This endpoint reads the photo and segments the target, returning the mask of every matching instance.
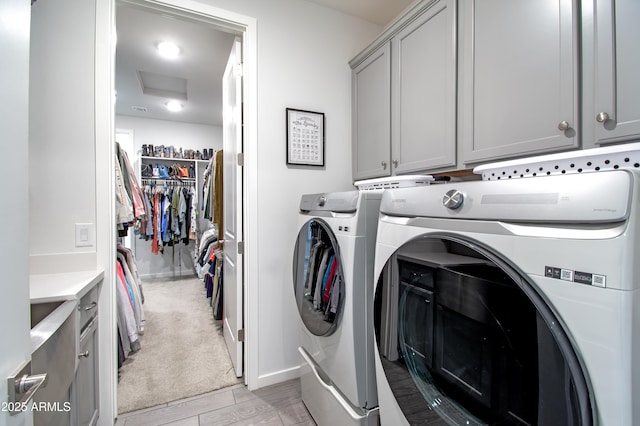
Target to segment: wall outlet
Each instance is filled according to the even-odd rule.
[[[75,247],[95,247],[95,224],[91,223],[75,223]]]

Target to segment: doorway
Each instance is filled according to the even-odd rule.
[[[222,138],[221,95],[205,86],[196,74],[203,74],[199,67],[185,65],[172,75],[169,65],[137,63],[134,67],[128,63],[140,58],[146,53],[142,50],[157,46],[161,33],[171,34],[173,30],[181,30],[186,37],[197,42],[206,44],[210,54],[198,55],[196,47],[182,47],[184,56],[197,55],[196,62],[203,64],[210,79],[216,79],[215,62],[210,60],[210,56],[219,55],[224,65],[229,54],[224,48],[225,42],[243,34],[241,30],[212,17],[142,2],[123,2],[116,2],[116,26],[118,34],[118,43],[116,55],[116,93],[115,122],[116,128],[130,128],[136,155],[131,160],[139,174],[143,163],[164,163],[164,159],[149,159],[149,145],[162,146],[166,151],[170,146],[176,151],[192,151],[195,157],[191,159],[197,176],[201,177],[207,165],[211,152],[222,148]],[[138,269],[143,280],[153,285],[153,280],[165,284],[183,285],[194,275],[196,267],[192,249],[199,239],[187,249],[181,245],[167,247],[160,257],[151,253],[150,245],[136,235],[130,236],[130,243],[137,258],[141,260]],[[169,98],[177,99],[184,108],[184,114],[174,116],[163,108]],[[124,47],[129,43],[127,31],[132,27],[139,31],[134,48]],[[230,199],[242,199],[242,195],[224,193],[224,204]],[[196,190],[201,191],[202,179],[194,178]],[[200,236],[207,226],[199,217]],[[142,335],[140,352],[145,350],[144,339]],[[214,47],[222,46],[220,53],[214,52]],[[176,348],[186,354],[190,353],[184,348]],[[242,286],[242,274],[236,284]],[[128,69],[120,66],[126,62]],[[202,304],[208,303],[203,296]],[[166,139],[171,133],[175,137]],[[227,282],[225,276],[225,286],[232,284]],[[157,150],[152,156],[160,154]]]

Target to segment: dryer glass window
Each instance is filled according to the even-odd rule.
[[[572,347],[558,320],[531,284],[493,254],[478,246],[458,239],[429,237],[410,242],[399,249],[386,265],[377,286],[374,313],[377,344],[387,379],[399,405],[410,424],[490,425],[578,425],[591,424],[591,409],[585,377]]]
[[[344,295],[343,269],[337,240],[327,224],[319,218],[308,221],[300,230],[296,244],[293,265],[293,277],[295,297],[300,316],[308,331],[318,336],[326,336],[332,334],[338,326]]]

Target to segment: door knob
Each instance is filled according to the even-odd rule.
[[[568,121],[561,121],[558,125],[558,129],[562,131],[564,131],[568,130],[570,126]]]
[[[600,123],[604,123],[609,120],[609,115],[605,112],[599,112],[596,117],[596,121]]]

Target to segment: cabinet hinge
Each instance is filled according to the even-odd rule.
[[[241,152],[237,154],[237,165],[241,167],[245,166],[244,165],[244,153]]]
[[[237,333],[237,341],[240,342],[244,342],[245,340],[245,333],[244,329],[239,329]]]
[[[243,255],[244,253],[244,242],[238,242],[237,247],[237,254],[239,255]]]
[[[243,73],[243,65],[240,63],[239,63],[235,65],[234,72],[235,76],[240,77],[242,77]]]

